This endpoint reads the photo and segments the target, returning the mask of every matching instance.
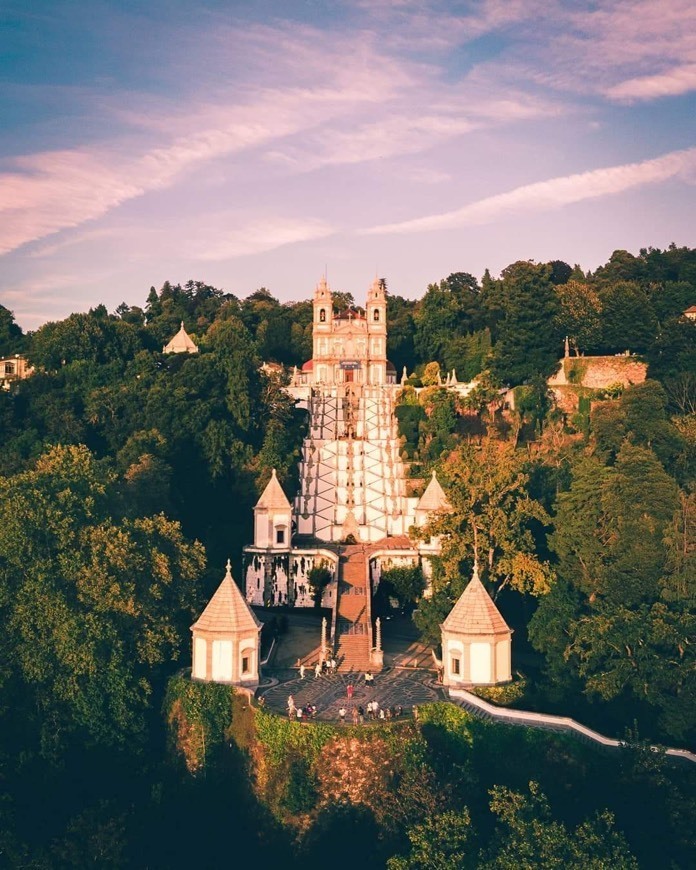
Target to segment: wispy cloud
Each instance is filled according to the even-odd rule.
[[[511,214],[543,211],[590,199],[617,194],[633,188],[665,181],[678,176],[693,180],[693,174],[696,170],[696,147],[675,152],[647,161],[599,169],[522,186],[502,194],[482,199],[455,210],[402,222],[382,225],[363,230],[362,234],[410,233],[454,228],[486,223]]]
[[[212,221],[217,227],[217,233],[198,232],[196,237],[188,243],[188,253],[191,258],[203,262],[222,261],[266,252],[285,245],[314,240],[332,235],[335,229],[322,221],[314,220],[283,218],[273,218],[249,222],[243,220],[238,214],[236,222],[223,214]],[[227,225],[228,229],[219,229]]]
[[[257,82],[243,84],[234,93],[221,87],[204,101],[194,94],[178,105],[166,100],[156,105],[151,97],[123,95],[119,104],[107,100],[109,116],[121,124],[119,136],[98,144],[32,154],[6,160],[0,179],[0,255],[26,244],[99,218],[131,200],[172,186],[182,175],[221,158],[247,155],[247,165],[261,166],[263,153],[284,164],[287,172],[305,172],[328,166],[346,165],[422,152],[486,125],[521,121],[558,111],[542,99],[518,92],[496,93],[474,81],[466,94],[459,83],[444,83],[436,70],[405,58],[384,55],[374,32],[324,35],[303,24],[282,29],[255,25],[242,33],[225,27],[216,35],[216,51],[240,41],[247,60],[261,69]],[[492,21],[506,15],[500,3],[488,3],[488,14]],[[288,76],[283,85],[277,82],[282,73]],[[316,51],[322,35],[324,51]]]
[[[642,76],[627,80],[607,89],[606,94],[611,99],[628,103],[684,94],[696,89],[696,63],[682,65],[656,75]]]

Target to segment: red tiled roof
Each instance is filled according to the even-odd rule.
[[[227,572],[222,582],[199,618],[191,627],[192,631],[232,633],[260,629],[261,624],[242,595],[231,575],[230,564],[228,560],[227,567]]]
[[[313,360],[311,359],[309,360],[303,364],[302,369],[303,372],[310,371],[314,370],[313,369]]]
[[[476,570],[471,580],[442,625],[442,629],[452,633],[468,635],[491,635],[510,634],[510,630],[499,611],[481,582]]]

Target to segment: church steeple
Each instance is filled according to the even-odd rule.
[[[366,314],[368,325],[368,331],[373,332],[384,333],[386,336],[386,320],[387,292],[385,279],[381,278],[375,278],[368,292],[366,308]]]
[[[315,287],[313,303],[314,309],[314,322],[315,326],[326,326],[329,332],[333,314],[332,292],[324,276]]]

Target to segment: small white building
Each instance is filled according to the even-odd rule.
[[[172,339],[163,348],[163,353],[198,353],[199,348],[192,340],[185,330],[183,321],[181,321],[180,329]]]
[[[199,618],[191,627],[193,644],[192,678],[197,680],[223,683],[255,688],[259,681],[259,661],[261,624],[244,598],[232,577],[230,561],[228,560],[224,579]]]
[[[472,579],[441,626],[443,666],[443,682],[445,686],[462,687],[466,685],[491,685],[508,682],[512,679],[511,668],[511,631],[480,580],[476,565]]]
[[[270,479],[257,503],[254,508],[254,546],[262,549],[288,551],[290,543],[292,526],[292,508],[277,478],[276,469],[274,468]]]
[[[9,390],[12,383],[16,381],[25,379],[34,373],[34,368],[29,365],[25,357],[19,354],[12,356],[4,357],[0,358],[0,386],[2,389]]]

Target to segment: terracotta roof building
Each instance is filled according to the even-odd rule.
[[[232,578],[230,561],[228,559],[225,577],[198,620],[191,627],[193,638],[193,656],[192,675],[194,679],[248,686],[257,686],[259,679],[259,647],[261,624]]]
[[[443,659],[443,684],[450,686],[460,686],[464,684],[487,685],[511,681],[511,631],[481,581],[475,565],[472,579],[441,626]]]

